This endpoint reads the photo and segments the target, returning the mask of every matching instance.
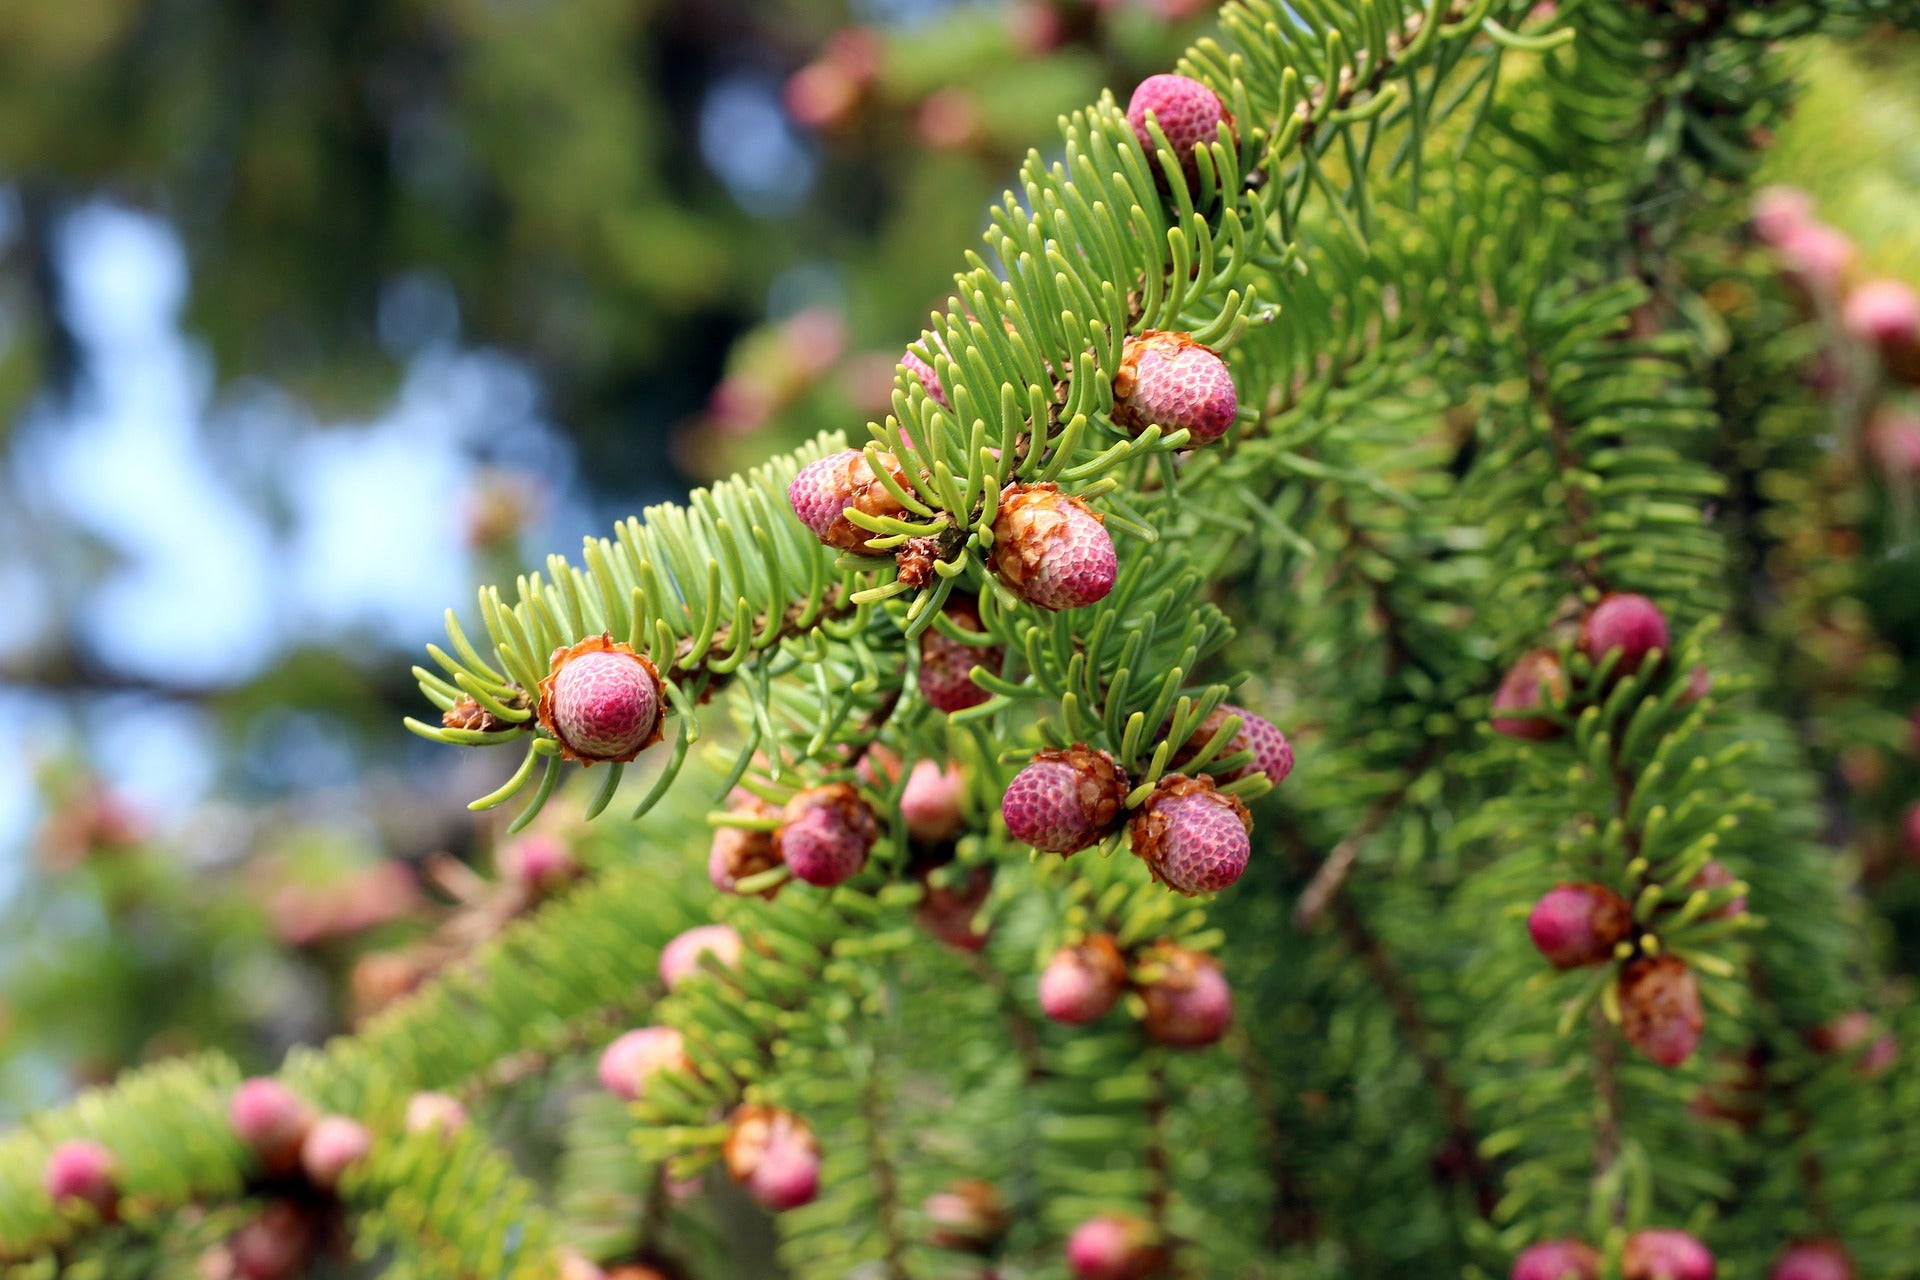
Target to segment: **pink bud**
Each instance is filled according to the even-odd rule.
[[[1669,648],[1669,634],[1666,620],[1660,610],[1645,596],[1631,593],[1613,593],[1605,596],[1587,616],[1581,627],[1580,646],[1588,658],[1597,668],[1607,656],[1617,651],[1620,655],[1612,671],[1617,678],[1637,671],[1650,654],[1656,650],[1665,653]]]
[[[1713,1280],[1716,1268],[1713,1255],[1702,1243],[1688,1233],[1670,1229],[1650,1229],[1634,1233],[1627,1240],[1621,1263],[1623,1280]]]
[[[1562,883],[1539,898],[1528,919],[1528,932],[1535,946],[1556,968],[1567,969],[1602,963],[1611,958],[1615,947],[1632,929],[1631,907],[1620,895],[1603,885],[1591,883]]]
[[[910,773],[900,802],[903,821],[913,839],[929,843],[937,843],[952,839],[964,829],[965,820],[961,804],[965,781],[956,765],[944,766],[928,758],[916,762]]]
[[[236,1280],[294,1280],[303,1273],[317,1242],[318,1228],[313,1216],[297,1203],[281,1200],[269,1204],[260,1215],[238,1229],[228,1243],[228,1250],[234,1264]]]
[[[1052,611],[1081,608],[1099,601],[1110,592],[1117,577],[1117,555],[1111,538],[1102,526],[1102,518],[1079,499],[1062,493],[1053,484],[1015,484],[1003,490],[993,526],[992,564],[997,576],[1017,597],[1037,607]]]
[[[1880,471],[1891,480],[1910,481],[1920,477],[1920,416],[1895,406],[1882,405],[1874,412],[1864,433],[1865,447]]]
[[[1215,757],[1215,761],[1249,750],[1254,758],[1248,765],[1225,772],[1211,762],[1203,768],[1220,783],[1231,782],[1258,772],[1264,773],[1272,784],[1279,785],[1290,774],[1295,760],[1293,748],[1283,733],[1268,720],[1242,707],[1224,703],[1202,720],[1183,746],[1171,754],[1169,769],[1187,771],[1187,765],[1206,745],[1230,716],[1242,719],[1242,727]]]
[[[1903,844],[1907,857],[1920,862],[1920,802],[1916,802],[1906,810],[1902,825]]]
[[[738,893],[737,882],[780,866],[780,857],[774,830],[721,826],[716,829],[710,846],[708,869],[710,883],[723,893]],[[781,811],[756,795],[737,788],[730,798],[730,812],[756,818],[776,818]],[[762,892],[761,896],[771,898],[779,891],[777,886]]]
[[[1814,222],[1812,198],[1803,190],[1781,186],[1768,186],[1757,192],[1753,202],[1751,220],[1756,236],[1766,243],[1778,245],[1796,231]]]
[[[965,952],[979,951],[988,943],[990,933],[984,929],[976,930],[976,919],[992,891],[993,869],[990,863],[967,868],[957,877],[953,868],[942,874],[940,884],[931,873],[922,877],[925,888],[924,897],[913,909],[916,922],[942,943]]]
[[[1859,1078],[1872,1079],[1884,1074],[1898,1059],[1898,1040],[1891,1032],[1881,1033],[1873,1016],[1863,1010],[1853,1010],[1839,1016],[1807,1033],[1807,1040],[1815,1051],[1825,1055],[1838,1056],[1859,1053],[1852,1070]]]
[[[827,546],[860,554],[887,554],[868,545],[876,535],[850,522],[846,513],[853,510],[877,518],[899,518],[908,514],[890,489],[879,479],[863,450],[847,449],[818,459],[799,470],[788,489],[789,503],[801,523]],[[907,474],[892,454],[879,453],[880,464],[904,490]]]
[[[990,1252],[1005,1235],[1009,1225],[1009,1216],[1002,1197],[992,1184],[976,1179],[962,1179],[952,1184],[947,1190],[928,1197],[921,1206],[929,1224],[928,1242],[938,1248],[972,1252]]]
[[[372,1136],[364,1126],[345,1116],[331,1115],[319,1119],[309,1132],[301,1148],[301,1164],[310,1182],[324,1190],[332,1190],[350,1167],[366,1158],[372,1147]]]
[[[1776,246],[1784,268],[1809,290],[1824,295],[1836,294],[1856,255],[1854,244],[1844,233],[1820,223],[1811,222],[1788,229]]]
[[[1149,76],[1133,91],[1126,116],[1149,159],[1153,158],[1157,147],[1147,126],[1147,114],[1151,112],[1169,146],[1181,162],[1190,188],[1198,181],[1198,166],[1193,149],[1214,142],[1221,124],[1226,124],[1230,138],[1234,131],[1234,120],[1217,93],[1195,79],[1173,74]],[[1158,179],[1165,181],[1157,163],[1151,165]]]
[[[647,1083],[658,1072],[690,1070],[691,1064],[685,1052],[683,1035],[673,1027],[653,1026],[626,1032],[608,1045],[599,1059],[597,1073],[602,1086],[623,1100],[632,1101],[644,1096]]]
[[[794,1114],[766,1106],[744,1105],[735,1111],[723,1154],[730,1174],[761,1204],[778,1212],[811,1202],[819,1190],[820,1148],[809,1128]]]
[[[819,887],[833,887],[857,875],[865,866],[879,834],[878,820],[854,787],[846,783],[830,783],[802,791],[787,803],[783,815],[784,821],[775,838],[782,858],[796,878]]]
[[[730,926],[717,924],[696,927],[681,933],[663,948],[659,963],[659,977],[668,990],[672,991],[689,977],[700,971],[700,956],[711,954],[722,969],[738,967],[744,949],[740,935]]]
[[[445,1093],[428,1091],[415,1094],[409,1101],[405,1116],[405,1129],[410,1134],[438,1133],[451,1135],[465,1129],[469,1123],[469,1115],[464,1105],[455,1098]]]
[[[1039,978],[1039,1003],[1044,1014],[1051,1020],[1070,1025],[1083,1025],[1101,1019],[1117,1002],[1124,990],[1127,976],[1126,963],[1112,935],[1096,933],[1077,946],[1062,947],[1054,955]]]
[[[503,868],[511,880],[527,898],[537,898],[559,891],[581,875],[582,868],[565,844],[553,835],[541,833],[524,837],[507,847],[502,854]]]
[[[1101,1215],[1081,1223],[1070,1236],[1066,1248],[1068,1264],[1077,1280],[1144,1280],[1163,1266],[1164,1254],[1157,1242],[1157,1233],[1151,1224],[1136,1218]]]
[[[562,1250],[560,1258],[560,1273],[559,1280],[609,1280],[605,1272],[578,1252],[570,1248]]]
[[[900,365],[921,382],[929,397],[943,408],[951,410],[950,401],[933,365],[909,349],[901,358]],[[926,341],[931,348],[944,351],[944,344],[939,338],[930,335]]]
[[[237,1136],[260,1156],[269,1169],[284,1173],[297,1164],[300,1146],[315,1118],[313,1110],[279,1082],[270,1078],[258,1077],[244,1081],[236,1090],[229,1105],[229,1120]]]
[[[117,1185],[118,1159],[100,1143],[84,1140],[69,1140],[52,1149],[43,1168],[42,1187],[56,1206],[65,1209],[78,1205],[88,1206],[102,1219],[114,1218],[119,1196]]]
[[[1769,1275],[1769,1280],[1854,1280],[1855,1272],[1846,1250],[1837,1242],[1825,1240],[1796,1242],[1792,1244],[1776,1263]]]
[[[1910,345],[1920,339],[1920,295],[1902,281],[1891,279],[1876,279],[1864,283],[1851,290],[1843,303],[1842,322],[1848,330],[1863,341],[1880,346]]]
[[[1186,429],[1194,446],[1219,440],[1232,427],[1238,408],[1237,394],[1228,365],[1213,351],[1186,334],[1149,330],[1126,342],[1120,367],[1114,376],[1114,422],[1136,436],[1155,424],[1165,433]]]
[[[1146,862],[1157,880],[1180,893],[1193,894],[1216,892],[1236,883],[1250,862],[1252,821],[1245,806],[1238,798],[1218,791],[1206,775],[1194,779],[1174,772],[1164,776],[1148,799],[1134,812],[1129,829],[1132,851]]]
[[[973,681],[970,674],[975,665],[997,674],[1004,661],[1005,652],[1002,646],[977,647],[945,635],[931,626],[921,634],[918,686],[922,695],[935,710],[951,713],[984,703],[993,695]],[[974,599],[957,595],[950,597],[943,611],[963,630],[979,634],[983,627]]]
[[[1567,693],[1559,656],[1551,650],[1539,649],[1523,655],[1507,673],[1494,696],[1492,726],[1496,731],[1511,737],[1529,740],[1547,740],[1558,736],[1565,730],[1549,716],[1520,714],[1563,702]]]
[[[1224,1034],[1232,1016],[1231,991],[1216,962],[1207,956],[1168,944],[1161,947],[1149,963],[1159,969],[1159,976],[1141,991],[1146,1006],[1145,1029],[1148,1038],[1160,1044],[1182,1047],[1200,1047],[1216,1043]]]
[[[590,764],[597,761],[627,762],[660,739],[661,683],[652,661],[604,635],[591,636],[568,649],[555,650],[549,675],[540,683],[539,722],[561,745],[563,757]]]
[[[1711,892],[1735,887],[1740,882],[1727,867],[1715,859],[1709,859],[1690,884],[1691,889]],[[1731,918],[1747,913],[1747,900],[1743,892],[1709,913],[1707,918]]]
[[[1688,1060],[1697,1045],[1705,1023],[1695,978],[1685,962],[1671,955],[1638,958],[1625,965],[1618,982],[1624,1034],[1630,1043],[1648,1058],[1662,1066],[1676,1067]]]
[[[1066,750],[1042,750],[1013,778],[1003,796],[1002,813],[1010,837],[1042,851],[1069,855],[1091,846],[1116,829],[1123,819],[1128,780],[1109,753],[1078,744]]]
[[[1595,1250],[1580,1242],[1563,1240],[1545,1242],[1531,1246],[1518,1256],[1510,1273],[1510,1280],[1596,1280],[1601,1259]]]

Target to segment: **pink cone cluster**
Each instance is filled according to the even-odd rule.
[[[1678,1230],[1653,1227],[1628,1235],[1621,1256],[1619,1274],[1623,1280],[1714,1280],[1715,1261],[1710,1251],[1693,1236]],[[1603,1261],[1597,1250],[1579,1241],[1559,1240],[1532,1245],[1518,1256],[1510,1272],[1510,1280],[1599,1280]]]
[[[1050,1020],[1066,1025],[1087,1025],[1104,1017],[1130,988],[1138,993],[1144,1010],[1143,1030],[1153,1042],[1174,1047],[1203,1047],[1217,1042],[1232,1020],[1232,994],[1217,962],[1208,956],[1164,940],[1142,948],[1133,964],[1112,934],[1095,933],[1057,950],[1041,974],[1038,987],[1039,1006]]]
[[[1165,773],[1131,815],[1124,810],[1132,782],[1110,754],[1081,743],[1070,748],[1041,750],[1010,782],[1002,798],[1002,814],[1010,836],[1041,851],[1070,855],[1095,845],[1127,824],[1132,852],[1144,860],[1157,879],[1179,893],[1215,893],[1237,882],[1250,861],[1252,820],[1240,799],[1220,790],[1212,774]],[[1293,748],[1276,726],[1241,708],[1224,705],[1206,719],[1171,756],[1176,765],[1193,760],[1233,715],[1243,722],[1218,759],[1249,753],[1252,761],[1222,775],[1222,781],[1238,780],[1258,771],[1277,784],[1292,772]]]
[[[1660,608],[1645,596],[1632,593],[1608,593],[1581,619],[1577,647],[1596,669],[1605,669],[1612,681],[1640,671],[1657,653],[1663,661],[1672,644],[1668,624]],[[1496,731],[1518,739],[1541,741],[1557,738],[1566,731],[1563,721],[1554,714],[1558,710],[1571,717],[1579,708],[1567,705],[1569,688],[1558,653],[1542,647],[1525,653],[1504,676],[1493,697],[1491,724]],[[1689,672],[1689,689],[1703,694],[1711,679],[1707,671]]]

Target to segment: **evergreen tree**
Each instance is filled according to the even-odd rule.
[[[1235,0],[1170,72],[1069,115],[1050,155],[1035,150],[897,373],[890,413],[643,513],[480,601],[415,672],[434,713],[408,722],[423,738],[514,754],[519,767],[475,808],[514,811],[500,877],[409,956],[408,992],[362,1026],[253,1083],[217,1052],[142,1069],[0,1139],[0,1253],[18,1276],[300,1275],[352,1250],[398,1277],[723,1275],[751,1246],[741,1193],[772,1213],[783,1265],[797,1277],[1621,1276],[1629,1280],[1913,1274],[1920,1171],[1909,1150],[1920,1017],[1879,954],[1825,829],[1899,818],[1831,787],[1838,742],[1910,732],[1886,704],[1915,688],[1896,662],[1822,688],[1802,650],[1867,634],[1911,654],[1920,575],[1911,561],[1920,303],[1852,280],[1831,233],[1782,193],[1752,203],[1757,151],[1791,104],[1797,39],[1919,19],[1911,4],[1857,0],[1614,2]],[[1827,573],[1808,531],[1877,548]],[[499,1141],[530,1108],[554,1159]]]

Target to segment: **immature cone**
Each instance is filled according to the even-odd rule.
[[[1127,970],[1125,959],[1111,934],[1092,934],[1077,946],[1062,947],[1054,954],[1039,979],[1038,993],[1041,1010],[1051,1020],[1070,1025],[1085,1025],[1101,1018],[1117,1003],[1126,986]]]
[[[1684,962],[1671,955],[1638,958],[1625,965],[1618,982],[1624,1034],[1632,1045],[1651,1060],[1665,1067],[1676,1067],[1690,1058],[1701,1036],[1704,1019],[1695,977]]]
[[[559,1280],[608,1280],[606,1273],[599,1267],[575,1250],[569,1248],[561,1251]]]
[[[909,349],[903,355],[899,363],[921,382],[929,397],[943,408],[951,410],[949,399],[935,369],[931,364]],[[929,344],[944,350],[944,344],[937,338],[929,338]]]
[[[1808,294],[1830,296],[1837,293],[1858,252],[1851,239],[1836,229],[1821,223],[1810,221],[1786,231],[1776,247],[1782,266]]]
[[[437,1133],[450,1136],[466,1128],[470,1121],[466,1107],[457,1099],[445,1093],[429,1091],[417,1093],[409,1100],[404,1123],[406,1131],[411,1134]]]
[[[961,802],[964,791],[964,780],[957,765],[943,765],[931,759],[921,759],[912,767],[900,802],[901,816],[909,834],[914,840],[936,844],[953,839],[965,828],[965,819]]]
[[[324,1190],[333,1190],[348,1168],[364,1159],[371,1152],[372,1136],[364,1126],[346,1116],[324,1116],[314,1124],[302,1145],[300,1163],[311,1183]]]
[[[1197,183],[1199,170],[1193,149],[1216,141],[1219,125],[1226,124],[1232,137],[1234,121],[1218,94],[1197,80],[1174,74],[1158,74],[1143,81],[1132,94],[1126,116],[1151,163],[1157,149],[1147,125],[1147,116],[1150,111],[1166,140],[1183,167],[1190,189]],[[1163,184],[1165,180],[1156,161],[1149,165]]]
[[[1493,699],[1491,724],[1496,731],[1511,737],[1534,741],[1548,740],[1561,735],[1565,730],[1550,717],[1519,714],[1564,701],[1567,692],[1559,656],[1553,650],[1539,649],[1524,654],[1504,677]]]
[[[1204,719],[1184,744],[1170,756],[1169,769],[1183,770],[1230,717],[1240,717],[1242,727],[1215,757],[1215,761],[1249,750],[1253,758],[1249,764],[1229,771],[1221,771],[1211,762],[1206,768],[1220,782],[1233,782],[1257,772],[1265,774],[1271,783],[1277,786],[1291,773],[1295,759],[1292,747],[1283,733],[1269,721],[1241,707],[1223,703]]]
[[[1150,1223],[1137,1218],[1101,1215],[1081,1223],[1070,1236],[1066,1248],[1067,1262],[1077,1280],[1143,1280],[1161,1270],[1165,1255],[1158,1242],[1158,1233]]]
[[[243,1143],[254,1151],[269,1170],[278,1173],[288,1172],[298,1163],[300,1147],[315,1118],[314,1110],[275,1079],[258,1077],[241,1082],[229,1104],[229,1121],[235,1133]]]
[[[687,930],[675,937],[662,950],[658,966],[659,978],[669,991],[676,989],[683,981],[700,971],[702,955],[711,954],[722,968],[732,968],[738,965],[743,949],[743,944],[739,934],[729,925],[705,925]]]
[[[921,1207],[929,1223],[928,1242],[938,1248],[977,1253],[990,1252],[1005,1235],[1010,1223],[1010,1216],[999,1192],[991,1183],[976,1179],[962,1179],[953,1183],[947,1190],[928,1197]]]
[[[989,864],[970,867],[958,884],[939,885],[930,877],[926,878],[924,896],[914,909],[915,921],[936,939],[947,945],[966,952],[978,951],[986,945],[990,934],[975,929],[975,920],[991,891],[993,883],[993,867]]]
[[[1192,779],[1176,772],[1165,775],[1130,820],[1129,832],[1132,851],[1144,860],[1156,878],[1174,890],[1188,895],[1215,892],[1231,886],[1243,875],[1250,859],[1251,816],[1238,798],[1218,791],[1206,773]]]
[[[1916,802],[1906,810],[1902,825],[1902,841],[1907,858],[1920,862],[1920,802]]]
[[[115,1216],[119,1195],[116,1183],[118,1160],[107,1148],[98,1143],[85,1140],[70,1140],[59,1144],[50,1151],[42,1172],[42,1188],[56,1206],[64,1210],[80,1205],[87,1205],[104,1220]]]
[[[608,635],[590,637],[569,648],[555,650],[549,675],[539,685],[538,715],[540,724],[559,741],[564,758],[585,763],[631,761],[643,750],[661,740],[660,721],[661,685],[655,664],[625,643],[614,643]]]
[[[1846,1249],[1836,1242],[1827,1240],[1794,1242],[1782,1255],[1769,1273],[1769,1280],[1854,1280],[1855,1272]]]
[[[807,1125],[789,1112],[766,1106],[747,1104],[735,1109],[723,1153],[728,1172],[762,1205],[777,1212],[811,1202],[818,1190],[821,1149]]]
[[[715,829],[710,847],[708,873],[711,884],[722,893],[737,893],[739,881],[772,869],[781,864],[775,831],[722,826]],[[736,789],[731,798],[730,812],[756,818],[771,818],[781,813],[778,808],[750,792]],[[762,892],[760,896],[771,899],[779,891],[777,885]]]
[[[1023,601],[1050,611],[1084,607],[1103,599],[1111,590],[1117,575],[1117,554],[1100,516],[1078,499],[1062,493],[1053,484],[1014,484],[1003,490],[993,526],[993,566],[1000,580]]]
[[[1651,1229],[1637,1232],[1628,1237],[1621,1261],[1622,1280],[1713,1280],[1716,1268],[1714,1257],[1702,1243],[1688,1233],[1671,1229]]]
[[[1854,1010],[1842,1014],[1808,1032],[1806,1038],[1811,1048],[1824,1055],[1837,1056],[1860,1053],[1853,1066],[1854,1073],[1862,1079],[1874,1079],[1889,1070],[1898,1058],[1898,1040],[1892,1032],[1881,1032],[1873,1016],[1864,1010]]]
[[[867,545],[876,535],[852,523],[845,514],[850,510],[874,517],[902,518],[908,514],[897,498],[876,476],[863,450],[849,449],[825,456],[803,467],[789,486],[788,499],[798,519],[826,545],[845,551],[876,555],[889,553]],[[892,454],[880,453],[880,463],[903,489],[907,487],[906,472]]]
[[[643,1096],[649,1079],[662,1071],[687,1071],[691,1064],[685,1052],[682,1034],[676,1028],[653,1026],[628,1031],[608,1045],[598,1061],[597,1074],[602,1086],[625,1101],[634,1101]]]
[[[1904,282],[1893,279],[1877,279],[1863,283],[1849,292],[1842,306],[1842,320],[1847,329],[1863,341],[1885,348],[1905,347],[1920,342],[1920,295]]]
[[[1562,1240],[1545,1242],[1531,1246],[1518,1256],[1510,1273],[1510,1280],[1597,1280],[1601,1258],[1593,1248],[1579,1242]]]
[[[1233,424],[1238,409],[1237,394],[1228,366],[1215,352],[1184,333],[1150,330],[1127,340],[1113,384],[1115,401],[1112,415],[1115,422],[1136,436],[1154,424],[1167,433],[1186,428],[1194,445],[1205,444],[1222,438]]]
[[[520,839],[507,847],[501,858],[503,870],[524,896],[530,899],[545,897],[566,887],[583,874],[582,866],[559,838],[548,833],[538,833]]]
[[[1129,786],[1126,776],[1109,753],[1078,744],[1066,750],[1042,750],[1014,777],[1003,796],[1002,812],[1010,837],[1042,851],[1070,855],[1095,844],[1119,827]]]
[[[1230,989],[1216,962],[1207,956],[1168,944],[1157,950],[1152,962],[1160,968],[1159,978],[1141,990],[1146,1005],[1145,1028],[1148,1038],[1163,1045],[1190,1047],[1208,1046],[1221,1038],[1231,1020],[1232,1004]]]
[[[1740,881],[1722,862],[1710,858],[1689,884],[1691,889],[1711,892],[1736,886]],[[1743,893],[1707,914],[1707,918],[1731,918],[1747,913],[1747,900]]]
[[[1766,243],[1778,244],[1795,231],[1814,222],[1812,197],[1802,189],[1780,186],[1768,186],[1756,192],[1752,203],[1751,224],[1757,237]]]
[[[796,878],[816,886],[831,887],[845,882],[863,869],[880,831],[874,813],[849,783],[832,783],[800,792],[784,807],[784,822],[776,836],[779,853]]]
[[[975,665],[997,673],[1004,663],[1004,646],[977,647],[944,635],[936,628],[930,627],[921,634],[918,686],[922,695],[936,710],[951,713],[984,703],[993,695],[970,679],[970,672]],[[969,597],[951,596],[942,610],[963,629],[975,633],[983,631],[976,603]]]
[[[1539,898],[1528,919],[1528,932],[1535,946],[1556,968],[1567,969],[1603,963],[1611,958],[1616,945],[1630,934],[1632,926],[1631,905],[1615,891],[1597,883],[1562,883]]]
[[[233,1263],[235,1280],[292,1280],[302,1274],[318,1241],[318,1225],[312,1214],[298,1204],[285,1200],[272,1202],[256,1217],[238,1229],[228,1242],[227,1249]]]
[[[1612,593],[1603,597],[1581,624],[1580,647],[1597,667],[1608,654],[1619,651],[1620,656],[1612,671],[1616,678],[1636,672],[1654,650],[1666,653],[1669,648],[1669,630],[1664,614],[1646,596],[1631,593]]]

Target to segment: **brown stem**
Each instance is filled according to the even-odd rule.
[[[1404,767],[1402,781],[1372,805],[1354,828],[1316,869],[1297,903],[1293,917],[1296,928],[1305,931],[1315,925],[1341,890],[1356,860],[1361,845],[1390,818],[1440,750],[1439,741],[1429,741]]]
[[[1421,1009],[1415,992],[1398,970],[1382,942],[1347,898],[1335,895],[1330,904],[1330,914],[1346,945],[1358,957],[1388,1002],[1401,1031],[1402,1038],[1412,1052],[1438,1102],[1449,1136],[1450,1153],[1462,1163],[1464,1175],[1474,1189],[1477,1209],[1483,1217],[1491,1215],[1498,1199],[1498,1188],[1493,1173],[1479,1153],[1478,1141],[1465,1093],[1452,1076],[1440,1052],[1438,1037]]]

